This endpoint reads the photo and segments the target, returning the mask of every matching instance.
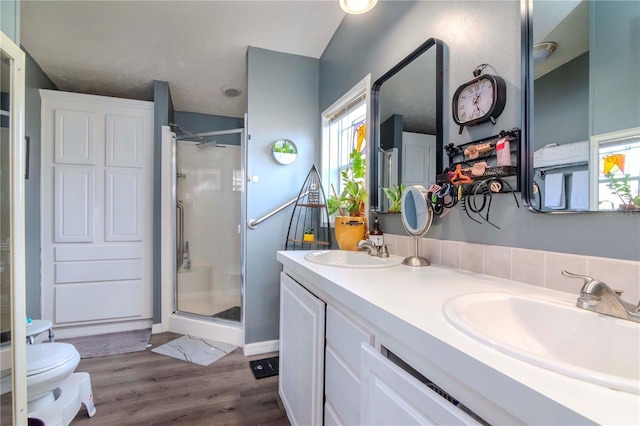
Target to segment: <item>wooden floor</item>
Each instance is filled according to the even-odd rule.
[[[93,418],[89,418],[83,405],[71,425],[75,426],[96,425],[257,425],[290,425],[278,394],[278,376],[255,380],[249,367],[249,360],[264,358],[274,354],[264,354],[247,358],[239,349],[206,367],[150,352],[154,348],[181,336],[173,333],[153,334],[150,342],[153,346],[142,352],[86,359],[82,359],[76,370],[90,373],[97,412]]]

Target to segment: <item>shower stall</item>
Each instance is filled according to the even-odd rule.
[[[172,214],[173,257],[172,303],[168,330],[237,344],[241,344],[243,314],[242,309],[243,285],[242,262],[244,202],[242,146],[241,142],[244,136],[244,128],[193,134],[185,131],[175,125],[178,134],[164,131],[171,136]],[[239,330],[233,338],[224,337],[233,329]],[[164,299],[169,293],[163,292]]]

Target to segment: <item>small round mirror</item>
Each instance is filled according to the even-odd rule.
[[[402,263],[409,266],[427,266],[431,264],[427,259],[418,255],[418,244],[419,238],[426,234],[430,227],[433,219],[433,211],[431,207],[430,202],[427,198],[427,192],[425,188],[419,185],[408,186],[403,193],[401,201],[401,214],[403,226],[407,232],[414,237],[414,256],[407,257]]]
[[[298,153],[296,145],[291,140],[287,139],[282,139],[274,142],[272,149],[272,153],[275,160],[279,163],[284,165],[291,164],[297,157]]]

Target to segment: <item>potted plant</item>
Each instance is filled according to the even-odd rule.
[[[311,227],[307,227],[304,232],[303,239],[303,241],[308,242],[313,242],[315,239],[314,230],[315,229]]]
[[[609,172],[604,175],[608,180],[607,187],[623,202],[619,206],[619,210],[631,211],[640,210],[640,194],[632,195],[630,180],[630,174],[625,174],[621,177],[614,176],[614,173]]]
[[[345,170],[341,172],[341,180],[344,188],[338,196],[332,184],[333,195],[327,199],[329,216],[339,212],[339,216],[335,216],[335,226],[336,240],[341,250],[358,250],[357,243],[365,237],[367,226],[365,211],[368,194],[365,184],[366,178],[366,165],[362,150],[364,135],[364,124],[358,130],[358,141],[357,146],[350,154],[351,165]]]
[[[385,194],[391,203],[388,210],[391,213],[397,213],[401,211],[401,202],[403,193],[406,188],[402,182],[400,185],[394,185],[390,188],[382,188]]]

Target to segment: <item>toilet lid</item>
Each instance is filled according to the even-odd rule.
[[[66,343],[38,343],[40,344],[27,345],[27,376],[39,374],[55,368],[67,363],[77,357],[79,358],[79,354],[73,345]]]

